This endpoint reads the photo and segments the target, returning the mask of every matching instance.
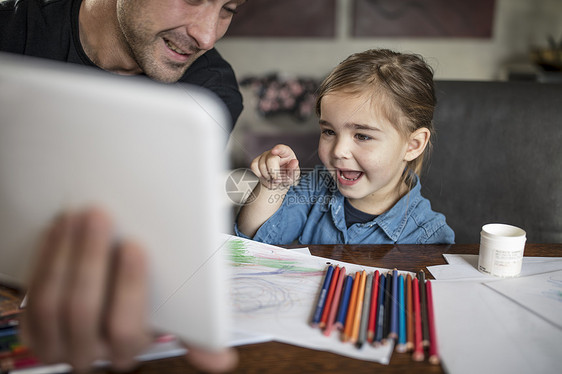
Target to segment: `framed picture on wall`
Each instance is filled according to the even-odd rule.
[[[490,38],[492,34],[494,17],[495,0],[359,0],[354,0],[352,15],[352,36],[357,37],[435,37],[442,38],[446,37],[463,38]]]
[[[336,0],[253,0],[238,8],[238,13],[234,17],[225,37],[308,37],[333,38],[335,34]]]

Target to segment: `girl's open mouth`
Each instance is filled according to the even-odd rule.
[[[337,173],[338,180],[340,184],[347,185],[352,185],[356,183],[362,176],[364,173],[359,171],[343,170],[338,170]]]

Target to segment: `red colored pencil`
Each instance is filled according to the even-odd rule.
[[[406,347],[407,351],[412,351],[414,348],[414,317],[412,287],[412,278],[411,274],[408,274],[406,280],[406,293],[405,297],[406,299],[406,303],[407,311],[406,309],[407,317],[407,340]]]
[[[435,322],[434,313],[433,302],[431,281],[427,280],[426,283],[426,292],[428,312],[429,332],[430,339],[429,354],[429,362],[433,364],[439,364],[440,360],[439,360],[437,339]]]
[[[339,278],[340,269],[339,265],[337,265],[332,276],[325,305],[322,313],[320,321],[318,326],[323,329],[326,325],[329,313],[331,311],[331,307],[334,294],[337,282]]]
[[[340,302],[342,291],[343,282],[346,274],[346,270],[344,266],[340,270],[335,289],[331,307],[330,308],[330,312],[327,319],[326,326],[324,331],[324,335],[329,336],[331,332],[334,327],[334,323],[336,318],[337,312]]]
[[[361,276],[360,272],[356,272],[353,284],[351,296],[345,323],[342,338],[343,341],[346,342],[350,339],[353,326],[353,321],[355,314],[356,303],[359,286]]]
[[[379,272],[380,271],[376,270],[373,277],[373,281],[371,301],[371,305],[369,315],[369,320],[367,338],[368,342],[372,343],[374,340],[376,329],[376,322],[377,302],[378,298],[379,278]]]
[[[419,283],[417,278],[414,278],[412,287],[413,291],[414,316],[415,322],[415,331],[414,335],[415,343],[415,347],[413,355],[413,359],[416,361],[424,361],[424,351],[422,339],[422,326],[420,306]]]

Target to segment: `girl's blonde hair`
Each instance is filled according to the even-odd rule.
[[[406,137],[419,128],[427,128],[432,135],[434,133],[433,114],[436,102],[432,68],[419,55],[398,53],[385,49],[374,49],[351,55],[337,66],[322,83],[319,88],[316,103],[316,113],[320,118],[321,112],[321,101],[324,96],[335,92],[361,95],[369,92],[373,101],[377,107],[402,135]],[[424,158],[427,158],[431,147],[431,137],[423,154],[408,163],[402,179],[411,189],[413,181],[410,177],[411,172],[420,175],[422,170]]]

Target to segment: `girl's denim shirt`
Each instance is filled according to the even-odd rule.
[[[454,232],[447,224],[443,214],[432,211],[430,202],[421,195],[421,185],[417,176],[414,187],[389,210],[367,223],[356,223],[347,228],[344,213],[344,197],[338,190],[335,182],[326,168],[318,165],[309,173],[304,175],[298,183],[289,189],[280,208],[262,225],[252,239],[261,242],[278,245],[291,244],[297,240],[302,244],[454,244]],[[239,231],[236,223],[235,228],[236,235],[248,238]]]

